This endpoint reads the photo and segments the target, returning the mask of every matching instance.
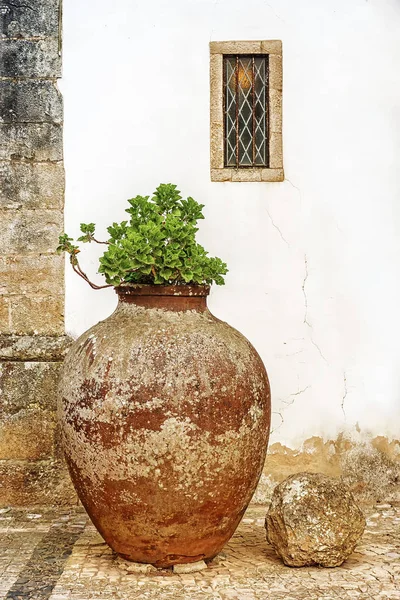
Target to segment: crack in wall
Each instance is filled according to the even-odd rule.
[[[284,417],[282,413],[286,410],[292,405],[293,405],[295,401],[297,396],[301,395],[313,386],[308,385],[302,389],[298,389],[298,391],[289,395],[286,399],[280,401],[285,405],[278,411],[273,411],[272,413],[280,416],[281,421],[279,425],[271,430],[270,433],[271,435],[280,429],[284,422]]]
[[[273,428],[271,428],[270,432],[270,436],[271,435],[280,429],[284,422],[283,416],[282,415],[280,411],[272,411],[272,415],[273,414],[279,415],[281,422],[277,427]]]
[[[346,419],[346,415],[344,407],[345,401],[347,397],[348,393],[347,383],[346,372],[344,372],[343,375],[343,379],[344,389],[341,404],[341,408]]]
[[[328,364],[329,364],[326,358],[322,352],[320,348],[313,338],[311,333],[310,340],[311,342],[315,347],[319,353],[322,359]]]
[[[281,230],[280,229],[276,224],[273,219],[267,207],[266,209],[265,209],[267,213],[269,218],[272,225],[278,232],[281,238],[286,244],[289,248],[289,244],[288,242],[283,235]]]
[[[305,274],[303,280],[302,286],[302,290],[304,298],[305,311],[304,316],[303,323],[309,325],[307,326],[311,327],[310,323],[308,321],[308,302],[307,295],[305,289],[306,283],[309,275],[308,268],[308,264],[307,255],[304,255]]]
[[[292,397],[292,400],[290,401],[286,400],[282,400],[282,402],[286,404],[287,407],[291,406],[294,403],[295,399],[294,397],[302,394],[312,387],[311,385],[307,385],[304,389],[300,390],[295,393],[290,394],[289,398]]]
[[[281,18],[277,13],[273,7],[268,3],[266,3],[266,5],[271,11],[277,19],[278,19],[282,22],[285,23],[284,19]]]
[[[305,253],[304,258],[305,272],[302,285],[302,290],[304,298],[305,311],[304,315],[303,324],[305,324],[312,330],[313,330],[312,326],[308,320],[308,300],[306,290],[306,283],[309,276],[307,255]],[[328,362],[326,358],[322,352],[318,344],[314,340],[312,331],[311,330],[310,334],[310,340],[311,342],[317,350],[322,359],[328,364]]]
[[[284,354],[277,354],[276,353],[275,358],[281,359],[279,358],[284,358],[298,355],[304,352],[304,349],[302,349],[300,350],[292,353]]]
[[[302,203],[302,193],[300,189],[300,188],[293,184],[291,180],[285,177],[284,181],[286,181],[298,192],[300,200],[300,203]]]

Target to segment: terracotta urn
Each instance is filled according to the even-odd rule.
[[[65,361],[61,382],[59,410],[65,455],[73,482],[80,498],[95,526],[113,550],[128,560],[165,567],[214,557],[234,533],[251,499],[262,471],[267,450],[270,422],[270,389],[267,374],[259,356],[247,339],[236,330],[210,313],[206,301],[210,289],[206,286],[141,286],[116,287],[119,298],[118,307],[112,315],[83,334],[73,345]]]

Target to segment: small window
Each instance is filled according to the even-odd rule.
[[[252,56],[244,55],[228,56],[223,57],[224,81],[224,123],[225,167],[269,167],[268,122],[268,55]]]
[[[282,136],[282,48],[280,40],[258,42],[210,42],[211,114],[211,181],[283,181]]]

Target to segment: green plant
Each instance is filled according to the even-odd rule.
[[[218,258],[209,257],[207,252],[195,239],[197,231],[197,221],[204,218],[202,211],[204,205],[199,204],[192,198],[183,199],[175,184],[160,184],[152,196],[137,196],[127,201],[130,206],[126,211],[129,215],[129,220],[111,224],[107,231],[110,237],[106,243],[95,239],[95,223],[81,224],[80,228],[82,235],[77,241],[88,243],[94,242],[107,245],[107,249],[99,260],[100,264],[99,270],[105,277],[107,285],[99,286],[92,283],[79,265],[78,256],[80,249],[66,233],[60,234],[57,252],[68,252],[73,270],[95,289],[126,284],[210,284],[214,282],[219,285],[223,285],[228,266]]]

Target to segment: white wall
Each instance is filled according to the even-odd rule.
[[[65,98],[66,232],[77,236],[79,222],[97,222],[100,238],[110,221],[123,219],[126,198],[152,192],[160,182],[177,183],[182,192],[207,205],[199,239],[211,252],[227,261],[230,270],[225,287],[214,287],[209,304],[214,314],[241,330],[258,349],[267,366],[273,391],[274,439],[293,447],[311,435],[333,436],[358,424],[365,433],[399,436],[400,398],[400,8],[399,0],[202,0],[143,1],[123,0],[64,0],[64,75],[60,86]],[[209,40],[282,39],[284,55],[284,183],[210,183],[209,174]],[[117,303],[115,293],[109,290],[94,292],[67,268],[67,331],[75,336],[109,314]],[[81,263],[95,277],[97,248],[86,246]]]

